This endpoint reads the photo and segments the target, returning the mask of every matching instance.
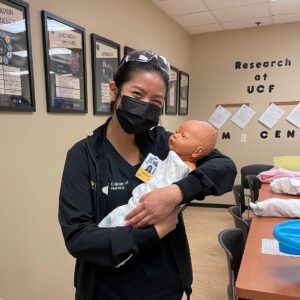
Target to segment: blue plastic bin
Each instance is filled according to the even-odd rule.
[[[279,244],[279,250],[284,253],[296,255],[300,255],[300,220],[288,220],[290,221],[285,221],[278,224],[274,226],[273,235],[276,240],[278,240]]]

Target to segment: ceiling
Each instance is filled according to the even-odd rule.
[[[207,32],[220,31],[261,26],[271,25],[275,24],[296,22],[300,21],[300,0],[225,0],[149,0],[161,9],[166,14],[183,28],[190,34],[197,34]]]

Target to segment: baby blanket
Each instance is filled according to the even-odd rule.
[[[300,179],[300,172],[298,171],[292,171],[288,170],[278,167],[273,167],[273,168],[267,171],[264,171],[259,174],[257,176],[262,183],[269,183],[273,180],[277,178],[291,178]]]
[[[286,194],[299,195],[300,193],[300,179],[288,178],[277,178],[279,179],[274,179],[270,184],[270,186],[271,190],[275,193],[282,193]]]
[[[145,183],[139,185],[133,189],[132,196],[129,200],[127,204],[120,206],[116,208],[105,217],[98,225],[98,227],[111,227],[124,226],[126,225],[125,218],[128,213],[133,209],[138,206],[140,198],[145,194],[157,188],[165,187],[184,178],[190,171],[186,164],[182,160],[174,151],[170,151],[166,159],[160,163],[158,167],[153,175],[150,180]]]
[[[269,199],[262,201],[261,201],[254,203],[250,202],[250,207],[254,214],[259,216],[280,217],[300,218],[300,199],[285,199],[273,198],[269,198]]]

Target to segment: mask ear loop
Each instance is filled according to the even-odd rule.
[[[163,126],[162,121],[161,115],[159,118],[158,126],[162,126],[161,127]]]
[[[110,113],[112,114],[116,112],[116,103],[117,99],[121,96],[121,93],[118,91],[116,96],[114,100],[111,100],[111,106]]]

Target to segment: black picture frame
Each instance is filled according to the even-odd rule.
[[[85,29],[80,26],[46,11],[42,11],[43,38],[44,48],[45,74],[47,102],[47,112],[64,113],[87,113],[87,94],[86,71],[86,48]]]
[[[29,5],[29,4],[20,0],[0,0],[1,15],[0,22],[0,111],[29,112],[36,112],[35,100],[32,55],[32,50]]]
[[[109,84],[118,68],[120,60],[120,44],[98,35],[92,32],[91,37],[92,61],[93,85],[93,107],[95,115],[111,115],[111,101],[109,93]]]
[[[124,56],[125,56],[131,52],[135,51],[137,49],[132,48],[128,46],[124,46]]]
[[[165,103],[165,114],[168,115],[176,115],[177,113],[178,99],[178,90],[179,74],[179,70],[173,66],[170,66],[170,75],[168,91]]]
[[[188,115],[189,97],[189,74],[183,71],[179,71],[179,98],[178,115]]]

